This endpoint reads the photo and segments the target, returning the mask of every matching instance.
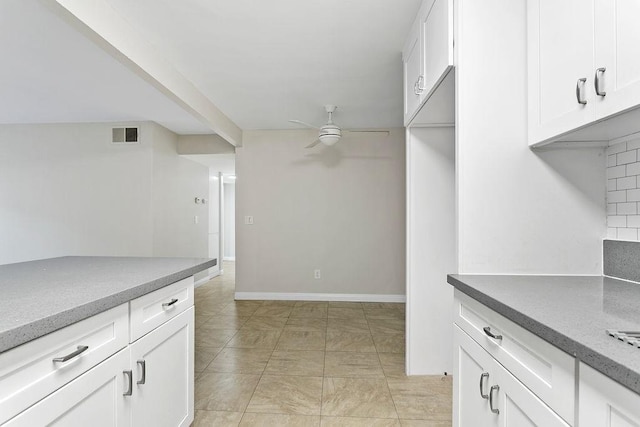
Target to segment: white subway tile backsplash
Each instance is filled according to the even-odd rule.
[[[607,219],[607,225],[610,227],[623,228],[627,227],[627,216],[616,215],[614,216],[608,216]]]
[[[613,145],[607,147],[606,152],[607,155],[620,153],[621,152],[627,151],[627,143],[621,143]]]
[[[635,215],[637,212],[637,203],[633,202],[628,202],[630,203],[618,203],[617,206],[616,211],[616,215]]]
[[[637,187],[637,180],[636,176],[629,176],[631,177],[618,178],[616,181],[616,189],[619,190],[636,189]]]
[[[617,231],[617,239],[624,240],[634,240],[634,241],[638,239],[638,230],[635,228],[618,228]]]
[[[624,201],[632,201],[636,202],[640,201],[640,189],[636,189],[634,190],[627,190],[626,195],[626,200]]]
[[[622,152],[617,154],[617,164],[619,165],[632,163],[636,162],[637,158],[637,150],[630,150],[632,151],[628,151]]]
[[[614,203],[627,202],[627,191],[623,190],[619,190],[621,191],[611,191],[607,192],[607,203]]]
[[[621,165],[619,166],[618,166],[607,168],[607,179],[611,179],[625,177],[626,175],[626,167],[625,165]]]
[[[629,227],[636,228],[640,228],[640,215],[631,215],[627,217],[627,226]]]
[[[627,142],[627,150],[639,149],[640,147],[640,139],[638,139],[631,141]]]
[[[640,240],[640,139],[629,142],[614,145],[606,148],[607,178],[606,210],[607,214],[607,237],[612,239],[631,240],[636,241]]]
[[[640,162],[634,162],[636,163],[627,164],[626,167],[626,176],[640,175]]]

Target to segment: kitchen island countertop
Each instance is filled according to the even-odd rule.
[[[97,257],[78,257],[74,256],[0,265],[0,353],[7,350],[146,294],[216,265],[217,259],[191,258]]]
[[[482,303],[505,317],[630,389],[640,394],[640,349],[609,336],[605,330],[640,331],[640,284],[601,276],[528,276],[506,275],[448,275],[448,282],[457,289]]]

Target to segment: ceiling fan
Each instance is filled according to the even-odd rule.
[[[335,105],[325,105],[325,109],[328,114],[328,122],[320,127],[309,124],[299,120],[289,120],[289,122],[300,124],[306,127],[319,130],[319,135],[317,139],[304,148],[311,148],[320,143],[322,143],[328,146],[332,146],[338,142],[342,136],[342,132],[359,133],[384,133],[389,134],[389,131],[375,130],[350,130],[342,129],[332,121],[332,115],[338,107]]]

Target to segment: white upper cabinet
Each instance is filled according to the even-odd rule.
[[[453,64],[453,0],[424,0],[409,34],[403,50],[404,82],[404,117],[405,127],[410,124],[425,102],[429,100],[447,76]],[[440,121],[442,114],[438,114],[438,119],[435,121]]]
[[[595,31],[598,36],[595,41],[595,67],[597,74],[600,95],[595,96],[597,114],[602,117],[608,116],[636,106],[640,103],[640,28],[637,23],[640,16],[640,3],[636,0],[595,0]]]
[[[568,0],[560,2],[552,0],[529,0],[528,5],[528,61],[529,145],[538,145],[562,139],[563,135],[603,120],[640,105],[640,58],[637,47],[640,42],[640,32],[635,21],[640,14],[640,3],[633,0]],[[615,139],[640,130],[640,126],[636,129],[631,129],[626,122],[624,126],[608,126],[605,132],[581,133],[577,140]]]

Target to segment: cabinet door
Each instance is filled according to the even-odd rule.
[[[498,416],[490,411],[488,399],[481,396],[481,391],[486,396],[490,389],[491,384],[496,384],[490,369],[493,358],[455,324],[454,325],[454,402],[453,425],[457,427],[475,426],[479,427],[498,426]]]
[[[403,53],[404,94],[404,121],[406,126],[415,114],[420,104],[421,100],[420,92],[418,90],[418,84],[423,82],[419,80],[422,74],[421,65],[420,26],[414,25],[406,43]]]
[[[425,88],[422,95],[426,95],[432,90],[434,86],[443,75],[449,66],[453,65],[453,11],[452,0],[436,0],[427,12],[421,18],[421,25],[423,72],[424,80],[423,87]]]
[[[189,426],[194,417],[194,309],[191,307],[138,340],[131,345],[131,365],[134,372],[134,387],[132,399],[132,425],[137,426],[146,425],[160,427]]]
[[[504,427],[518,426],[519,427],[570,427],[565,421],[537,397],[517,379],[495,360],[495,365],[492,371],[496,376],[497,384],[500,388],[493,392],[494,406],[497,406],[499,410],[499,426]]]
[[[528,60],[529,144],[534,144],[577,128],[595,119],[594,96],[594,0],[528,0]],[[577,89],[580,89],[580,96],[587,104],[578,103]],[[497,68],[501,64],[491,64]],[[579,83],[577,79],[587,79]]]
[[[9,421],[4,426],[9,427],[49,425],[74,427],[88,425],[99,427],[125,427],[130,425],[130,398],[122,395],[129,387],[128,377],[122,373],[129,369],[129,349],[124,349],[85,373]]]
[[[598,73],[600,91],[607,95],[595,97],[598,118],[609,116],[640,104],[640,56],[638,48],[640,44],[640,31],[638,31],[638,17],[640,17],[640,3],[636,0],[595,0],[595,29],[596,39],[594,76],[598,68],[605,68]]]
[[[581,363],[579,375],[579,426],[584,427],[599,427],[603,426],[616,427],[640,427],[640,395],[635,393],[598,372],[592,368]]]

